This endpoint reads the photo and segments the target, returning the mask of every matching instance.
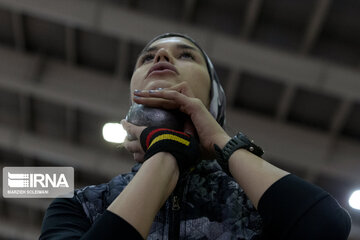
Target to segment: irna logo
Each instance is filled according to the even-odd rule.
[[[71,198],[74,194],[74,167],[3,167],[3,197],[8,198],[54,198],[58,197],[65,198]]]
[[[64,174],[57,174],[55,173],[51,175],[46,173],[47,174],[37,173],[39,174],[16,173],[12,173],[8,172],[8,186],[12,188],[16,187],[17,188],[29,188],[27,187],[34,188],[40,187],[44,188],[48,188],[49,186],[54,188],[65,187],[69,188],[69,185]]]

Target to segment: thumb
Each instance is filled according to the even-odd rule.
[[[176,86],[169,88],[177,91],[180,93],[185,95],[186,96],[190,97],[194,97],[194,95],[190,88],[188,86],[186,82],[182,82],[182,83],[175,85]]]
[[[123,119],[121,122],[121,124],[127,133],[129,138],[139,139],[140,137],[141,132],[147,127],[143,126],[137,126],[128,122],[127,121]]]

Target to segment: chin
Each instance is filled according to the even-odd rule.
[[[169,88],[177,84],[177,82],[171,79],[160,79],[162,80],[156,79],[158,80],[144,80],[146,81],[150,81],[146,85],[144,89],[145,90],[154,90],[158,88]]]

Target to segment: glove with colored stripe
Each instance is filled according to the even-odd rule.
[[[141,132],[140,140],[142,147],[145,152],[144,160],[148,159],[158,152],[168,152],[172,154],[175,158],[179,167],[180,175],[184,173],[194,166],[199,162],[200,150],[199,144],[197,140],[192,136],[183,132],[165,128],[148,127]]]

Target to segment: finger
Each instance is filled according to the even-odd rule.
[[[133,99],[136,103],[145,105],[149,107],[156,107],[166,109],[175,109],[179,107],[179,103],[178,105],[175,101],[163,99],[161,98],[143,97],[134,97]]]
[[[176,85],[168,89],[176,90],[176,91],[185,95],[189,97],[194,97],[194,95],[187,83],[188,82],[183,82],[181,83]]]
[[[138,90],[134,91],[134,102],[139,103],[154,107],[159,107],[168,109],[172,109],[181,107],[185,110],[190,106],[191,108],[191,99],[194,99],[193,94],[191,90],[185,82],[172,86],[171,88],[163,89],[160,88],[155,90]],[[170,102],[153,100],[148,100],[148,98],[160,98],[172,101],[178,104],[175,104]],[[179,109],[184,112],[186,111]]]
[[[174,90],[185,95],[189,97],[194,97],[194,95],[190,87],[189,87],[187,82],[182,82],[180,83],[175,85],[168,88],[158,88],[155,90],[134,90],[134,95],[136,95],[144,97],[149,97],[151,92],[155,91],[168,90]]]
[[[132,93],[134,93],[134,96],[149,97],[150,95],[149,96],[149,91],[155,91],[153,90],[136,90]],[[161,89],[156,89],[159,90]]]
[[[169,100],[174,100],[179,99],[190,98],[175,90],[165,89],[163,90],[156,90],[150,91],[148,92],[149,96],[150,97],[154,97],[161,98]]]
[[[195,112],[197,107],[199,107],[199,104],[202,104],[201,100],[194,98],[186,96],[185,95],[174,90],[164,90],[158,91],[154,90],[156,91],[149,92],[149,95],[154,98],[160,98],[164,99],[177,103],[177,108],[178,106],[179,110],[189,115],[190,115]]]
[[[126,140],[133,140],[137,139],[137,136],[135,134],[134,128],[132,128],[132,124],[123,119],[121,122],[121,124],[126,132],[127,132]]]
[[[133,157],[136,162],[143,163],[144,161],[144,153],[133,153]]]
[[[160,88],[153,90],[135,90],[134,92],[134,96],[143,97],[151,97],[154,93],[166,91],[174,92],[174,91],[189,97],[194,97],[194,95],[191,90],[186,83],[181,83],[179,84],[169,88]]]
[[[144,153],[144,152],[140,143],[138,142],[140,141],[133,141],[125,140],[123,144],[123,145],[129,152],[134,153]]]
[[[123,119],[121,122],[122,125],[125,130],[130,136],[134,136],[138,139],[140,138],[141,132],[147,127],[143,126],[137,126],[128,122],[127,121]]]
[[[154,100],[158,99],[169,100],[174,100],[174,95],[177,94],[182,94],[174,90],[167,89],[164,89],[160,90],[153,90],[137,92],[136,95],[134,92],[134,100],[152,99]]]

